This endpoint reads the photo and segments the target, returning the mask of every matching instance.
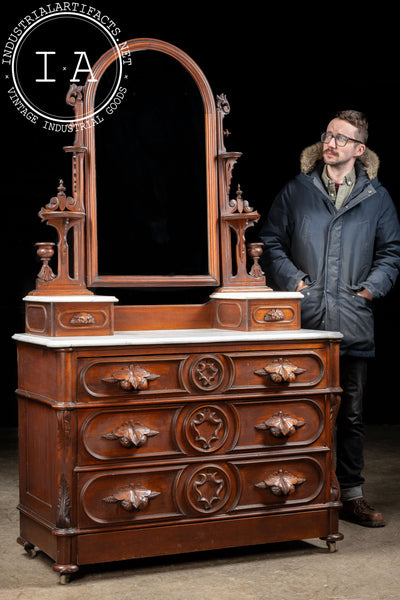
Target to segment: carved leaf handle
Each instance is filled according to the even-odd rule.
[[[111,496],[103,498],[103,501],[109,503],[119,503],[122,508],[128,511],[139,510],[148,506],[150,499],[159,495],[159,492],[152,491],[139,484],[132,483],[121,488]]]
[[[271,474],[262,482],[255,484],[255,487],[263,489],[269,489],[271,493],[277,496],[288,496],[292,494],[296,491],[296,486],[300,485],[306,481],[306,480],[296,476],[287,471],[280,469],[280,470]]]
[[[147,389],[149,384],[148,382],[159,377],[159,375],[151,373],[139,365],[131,364],[122,367],[109,377],[101,379],[105,382],[118,384],[122,390],[126,391]]]
[[[306,369],[300,368],[292,363],[287,359],[279,358],[273,360],[262,369],[255,371],[256,375],[269,376],[274,383],[290,383],[295,381],[297,375],[306,371]]]
[[[148,437],[156,436],[159,432],[155,430],[152,430],[146,426],[130,420],[123,423],[112,431],[103,435],[102,437],[109,440],[118,440],[121,445],[128,448],[133,447],[140,447],[147,443]]]
[[[254,427],[260,430],[269,430],[272,435],[276,437],[290,437],[291,435],[295,434],[297,429],[303,426],[306,423],[302,420],[282,412],[284,411],[280,411],[273,415],[262,423]]]

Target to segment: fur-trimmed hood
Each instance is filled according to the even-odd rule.
[[[308,174],[313,171],[318,161],[323,160],[323,146],[322,142],[318,142],[306,148],[305,148],[301,154],[300,159],[301,172]],[[367,147],[362,156],[358,159],[364,167],[366,173],[370,180],[374,179],[377,175],[380,163],[378,155]]]

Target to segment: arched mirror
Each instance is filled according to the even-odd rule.
[[[87,256],[87,282],[90,287],[105,287],[210,286],[219,284],[218,220],[216,107],[210,87],[199,67],[183,52],[170,44],[156,40],[136,39],[125,43],[124,52],[129,52],[132,63],[126,83],[122,78],[119,89],[120,103],[115,111],[104,119],[100,126],[84,130],[83,144],[87,148],[85,162],[85,188]],[[91,114],[95,111],[96,98],[104,98],[109,80],[115,79],[116,54],[111,51],[102,56],[93,68],[94,81],[87,81],[84,97],[84,113]]]

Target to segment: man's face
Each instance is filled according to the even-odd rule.
[[[348,171],[351,171],[357,158],[362,155],[365,150],[365,145],[352,142],[350,139],[345,146],[338,146],[334,137],[328,142],[323,142],[323,156],[325,164],[339,167],[348,166]],[[350,138],[359,139],[359,134],[357,128],[342,119],[335,118],[330,122],[326,131],[334,135],[341,134]]]

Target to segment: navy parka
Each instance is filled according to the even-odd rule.
[[[374,336],[373,303],[356,293],[365,287],[375,299],[385,296],[394,285],[400,268],[400,228],[396,209],[388,192],[377,179],[379,160],[375,153],[367,149],[363,156],[355,163],[357,181],[347,201],[340,210],[336,209],[325,188],[320,177],[322,170],[322,144],[315,144],[304,151],[301,158],[302,172],[285,186],[275,200],[260,234],[261,239],[264,243],[263,264],[274,290],[293,291],[302,278],[309,286],[302,291],[304,297],[301,302],[301,319],[303,328],[336,331],[342,332],[341,354],[369,357],[375,354]]]

